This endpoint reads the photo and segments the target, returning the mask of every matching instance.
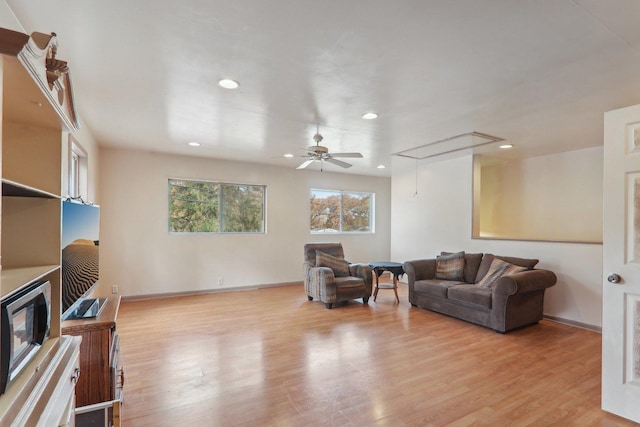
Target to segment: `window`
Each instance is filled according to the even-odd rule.
[[[312,233],[374,233],[374,193],[349,192],[343,191],[310,189],[310,227]]]
[[[201,181],[169,179],[169,231],[177,233],[264,233],[265,228],[264,224],[265,218],[264,212],[266,187],[259,185],[248,185]]]
[[[87,153],[79,143],[69,136],[69,155],[68,178],[68,193],[70,197],[76,199],[80,198],[85,201],[88,201],[88,157]]]

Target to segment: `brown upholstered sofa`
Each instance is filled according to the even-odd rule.
[[[404,263],[404,270],[408,277],[409,301],[412,305],[438,312],[493,329],[498,332],[503,333],[524,326],[536,323],[543,318],[543,305],[545,289],[556,284],[556,275],[549,270],[533,269],[539,260],[499,256],[478,253],[474,254],[461,252],[454,254],[444,253],[435,259],[413,260]],[[451,257],[457,257],[453,267],[450,262]],[[503,268],[502,275],[498,269]]]

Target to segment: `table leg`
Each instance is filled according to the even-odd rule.
[[[398,280],[397,275],[393,274],[392,273],[393,279],[393,288],[395,295],[397,303],[399,303],[399,297],[397,291],[397,284]]]
[[[374,303],[376,300],[379,288],[379,277],[380,273],[377,268],[375,269],[373,269],[373,271],[375,275],[376,280],[376,284],[374,292]]]

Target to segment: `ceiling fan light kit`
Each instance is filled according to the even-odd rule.
[[[312,137],[316,145],[307,148],[307,153],[304,157],[308,159],[295,169],[304,169],[315,161],[320,162],[321,171],[323,171],[323,160],[343,168],[350,168],[352,165],[346,162],[336,159],[337,158],[363,158],[362,154],[357,152],[339,153],[331,153],[327,147],[319,145],[323,138],[321,134],[318,132]]]

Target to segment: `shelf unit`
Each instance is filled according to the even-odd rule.
[[[0,139],[2,195],[0,205],[0,298],[6,298],[36,280],[48,280],[51,284],[51,322],[50,336],[32,360],[0,398],[0,425],[73,425],[73,413],[75,405],[75,386],[79,370],[80,337],[61,336],[61,212],[62,152],[64,132],[73,132],[77,128],[67,64],[55,58],[58,43],[53,35],[34,33],[30,35],[0,28],[0,106],[1,128]]]

